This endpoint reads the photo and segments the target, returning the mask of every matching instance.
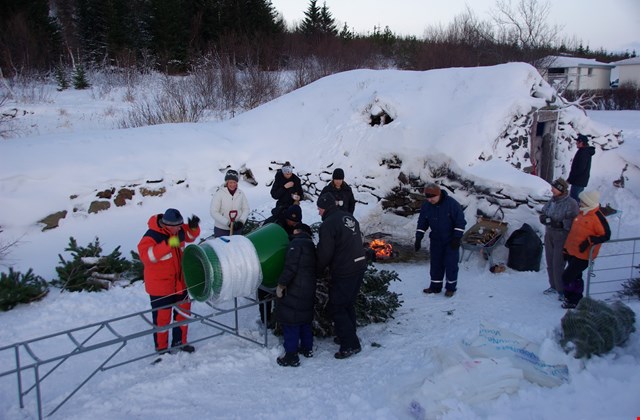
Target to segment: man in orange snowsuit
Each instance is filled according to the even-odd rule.
[[[563,251],[567,258],[567,265],[562,275],[564,290],[564,299],[563,308],[575,308],[583,296],[584,282],[582,278],[583,271],[588,267],[590,252],[592,260],[597,257],[601,244],[610,239],[610,228],[605,216],[601,211],[599,202],[600,196],[597,191],[583,191],[579,196],[580,202],[579,207],[580,211],[572,223],[571,229],[565,242]]]
[[[150,296],[152,309],[163,308],[153,311],[153,323],[157,328],[165,326],[172,322],[172,315],[175,323],[186,319],[181,312],[189,313],[191,305],[183,275],[182,266],[183,247],[186,242],[193,242],[200,234],[199,223],[200,219],[194,215],[189,219],[187,225],[183,221],[182,216],[178,210],[171,208],[160,214],[151,216],[148,222],[149,228],[142,238],[138,245],[138,252],[144,267],[145,290]],[[196,349],[187,343],[187,324],[173,328],[171,348],[191,353]],[[169,352],[168,340],[169,331],[154,332],[155,349],[160,355]],[[180,310],[174,310],[174,306]]]

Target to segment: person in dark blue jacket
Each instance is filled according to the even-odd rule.
[[[336,198],[337,206],[351,214],[354,214],[355,206],[355,199],[351,188],[344,180],[344,170],[341,168],[336,168],[332,174],[332,181],[321,190],[321,195],[325,193],[331,193]]]
[[[330,268],[331,278],[329,285],[329,298],[328,305],[334,324],[337,341],[340,345],[339,351],[333,355],[336,359],[342,359],[347,358],[361,351],[361,344],[356,333],[357,322],[356,317],[355,303],[363,281],[367,265],[362,235],[358,221],[350,214],[337,206],[335,197],[330,193],[325,193],[318,198],[317,205],[322,221],[319,231],[319,240],[317,248],[317,259],[318,273],[323,274],[326,267]]]
[[[279,277],[276,292],[276,316],[283,330],[285,354],[277,359],[277,363],[282,366],[299,366],[299,352],[307,358],[313,356],[313,342],[312,323],[314,316],[314,308],[316,285],[316,249],[312,239],[312,229],[307,225],[300,223],[293,229],[293,236],[286,253],[283,271]]]
[[[592,157],[595,153],[595,148],[588,145],[588,137],[579,133],[576,144],[578,149],[572,161],[569,175],[566,181],[571,185],[569,195],[578,203],[580,202],[579,195],[585,188],[588,184],[590,173]]]
[[[431,263],[430,272],[431,282],[429,287],[422,291],[427,294],[441,293],[445,276],[446,274],[445,297],[452,297],[457,289],[459,250],[466,223],[461,205],[444,191],[435,182],[426,186],[423,191],[427,201],[422,205],[419,216],[415,238],[415,251],[420,250],[422,240],[427,230],[431,227],[430,237],[430,249]]]
[[[273,199],[277,200],[276,205],[271,211],[272,215],[264,223],[276,222],[289,207],[294,204],[299,205],[304,198],[301,179],[297,175],[293,173],[293,166],[287,161],[276,173],[270,192]]]

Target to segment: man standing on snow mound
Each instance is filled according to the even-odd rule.
[[[572,161],[569,175],[566,181],[571,185],[570,192],[570,196],[577,202],[579,202],[579,194],[584,190],[588,183],[590,176],[591,163],[592,157],[595,153],[595,148],[588,145],[588,139],[585,135],[579,134],[576,145],[578,149]]]
[[[338,359],[347,358],[361,351],[361,344],[356,333],[357,324],[355,306],[356,299],[362,284],[367,265],[363,243],[363,238],[358,221],[351,214],[337,207],[335,197],[328,192],[319,197],[317,204],[319,214],[322,218],[322,223],[319,230],[319,240],[317,248],[317,255],[318,273],[323,274],[326,267],[330,267],[331,279],[329,285],[329,311],[333,320],[337,341],[340,345],[340,349],[334,356]]]
[[[344,171],[340,168],[336,168],[332,174],[332,181],[321,190],[321,195],[325,193],[332,193],[336,199],[338,207],[346,211],[351,214],[354,214],[355,206],[355,199],[351,188],[344,180]]]
[[[189,219],[187,224],[183,223],[183,218],[178,210],[169,207],[164,214],[152,215],[148,222],[148,228],[138,245],[138,252],[144,267],[145,290],[150,296],[152,310],[169,305],[176,305],[182,312],[189,313],[191,305],[188,298],[187,289],[183,276],[182,267],[183,248],[185,244],[193,242],[200,235],[199,218],[194,215]],[[172,306],[152,311],[153,323],[157,328],[165,326],[172,322],[172,312],[174,321],[178,322],[186,319],[180,312],[174,311]],[[171,348],[190,353],[195,351],[194,347],[188,344],[187,338],[188,326],[184,325],[172,329]],[[154,342],[156,351],[160,354],[168,353],[168,331],[154,333]]]
[[[270,192],[273,199],[277,200],[275,208],[271,210],[272,216],[267,219],[264,223],[276,222],[284,211],[294,204],[298,205],[303,200],[304,196],[300,178],[294,174],[292,165],[287,161],[276,173]]]
[[[446,273],[445,297],[452,297],[457,289],[459,249],[466,224],[463,209],[457,201],[448,195],[446,191],[442,191],[436,183],[430,183],[424,189],[426,201],[422,206],[420,211],[415,238],[415,251],[420,250],[422,240],[427,230],[431,227],[430,240],[430,249],[431,261],[430,272],[431,282],[429,287],[422,291],[427,294],[436,294],[441,292]]]
[[[564,252],[567,256],[567,265],[562,275],[564,290],[564,302],[561,307],[568,309],[575,308],[583,296],[584,282],[582,278],[583,271],[588,267],[590,251],[592,260],[597,257],[601,244],[610,239],[610,228],[605,216],[601,211],[599,202],[600,194],[596,191],[584,191],[579,196],[580,202],[579,206],[580,210],[572,225],[564,246]]]

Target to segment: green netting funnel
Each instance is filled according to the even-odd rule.
[[[284,260],[289,241],[286,231],[280,225],[273,223],[269,223],[250,233],[246,236],[253,244],[257,252],[263,276],[262,285],[269,287],[276,287],[278,278],[280,275],[284,266]]]
[[[288,237],[283,228],[275,224],[267,224],[244,237],[238,235],[213,239],[198,245],[193,244],[186,247],[183,256],[182,264],[185,281],[190,295],[193,299],[200,301],[214,300],[220,301],[236,297],[252,295],[261,283],[267,287],[275,287],[279,276],[284,266],[284,258],[288,244]]]
[[[216,253],[208,242],[200,245],[190,245],[185,248],[183,256],[182,265],[185,281],[190,296],[194,299],[200,301],[206,301],[214,295],[214,289],[219,293],[221,289],[222,279],[222,273],[219,261]]]

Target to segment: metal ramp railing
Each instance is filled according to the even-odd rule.
[[[17,392],[20,408],[25,408],[25,397],[35,390],[38,419],[43,419],[44,413],[42,390],[43,382],[71,358],[101,349],[113,348],[105,353],[95,369],[91,372],[53,408],[45,416],[52,416],[92,378],[98,373],[102,372],[157,355],[155,351],[141,355],[126,356],[121,361],[115,358],[126,346],[134,340],[183,325],[199,323],[214,329],[214,333],[188,341],[193,344],[226,334],[230,334],[263,347],[268,345],[267,324],[264,328],[261,341],[256,340],[249,335],[243,335],[239,327],[238,311],[256,306],[271,301],[273,297],[260,300],[244,296],[245,304],[239,304],[238,298],[234,298],[232,308],[221,308],[206,302],[206,309],[210,309],[211,313],[200,313],[192,309],[189,313],[181,312],[188,319],[158,328],[152,323],[152,309],[126,315],[0,347],[0,378],[16,375]],[[181,311],[173,304],[155,309],[170,308]],[[33,378],[28,380],[28,371],[33,371]],[[223,320],[223,315],[231,315],[231,322],[227,317]],[[266,313],[266,305],[262,305],[262,310]],[[2,368],[11,365],[9,369]]]
[[[640,264],[640,237],[635,237],[610,240],[602,244],[597,258],[593,260],[591,252],[589,256],[589,264],[585,284],[585,296],[593,297],[598,296],[606,300],[614,298],[619,292],[623,290],[622,283],[639,276]]]

